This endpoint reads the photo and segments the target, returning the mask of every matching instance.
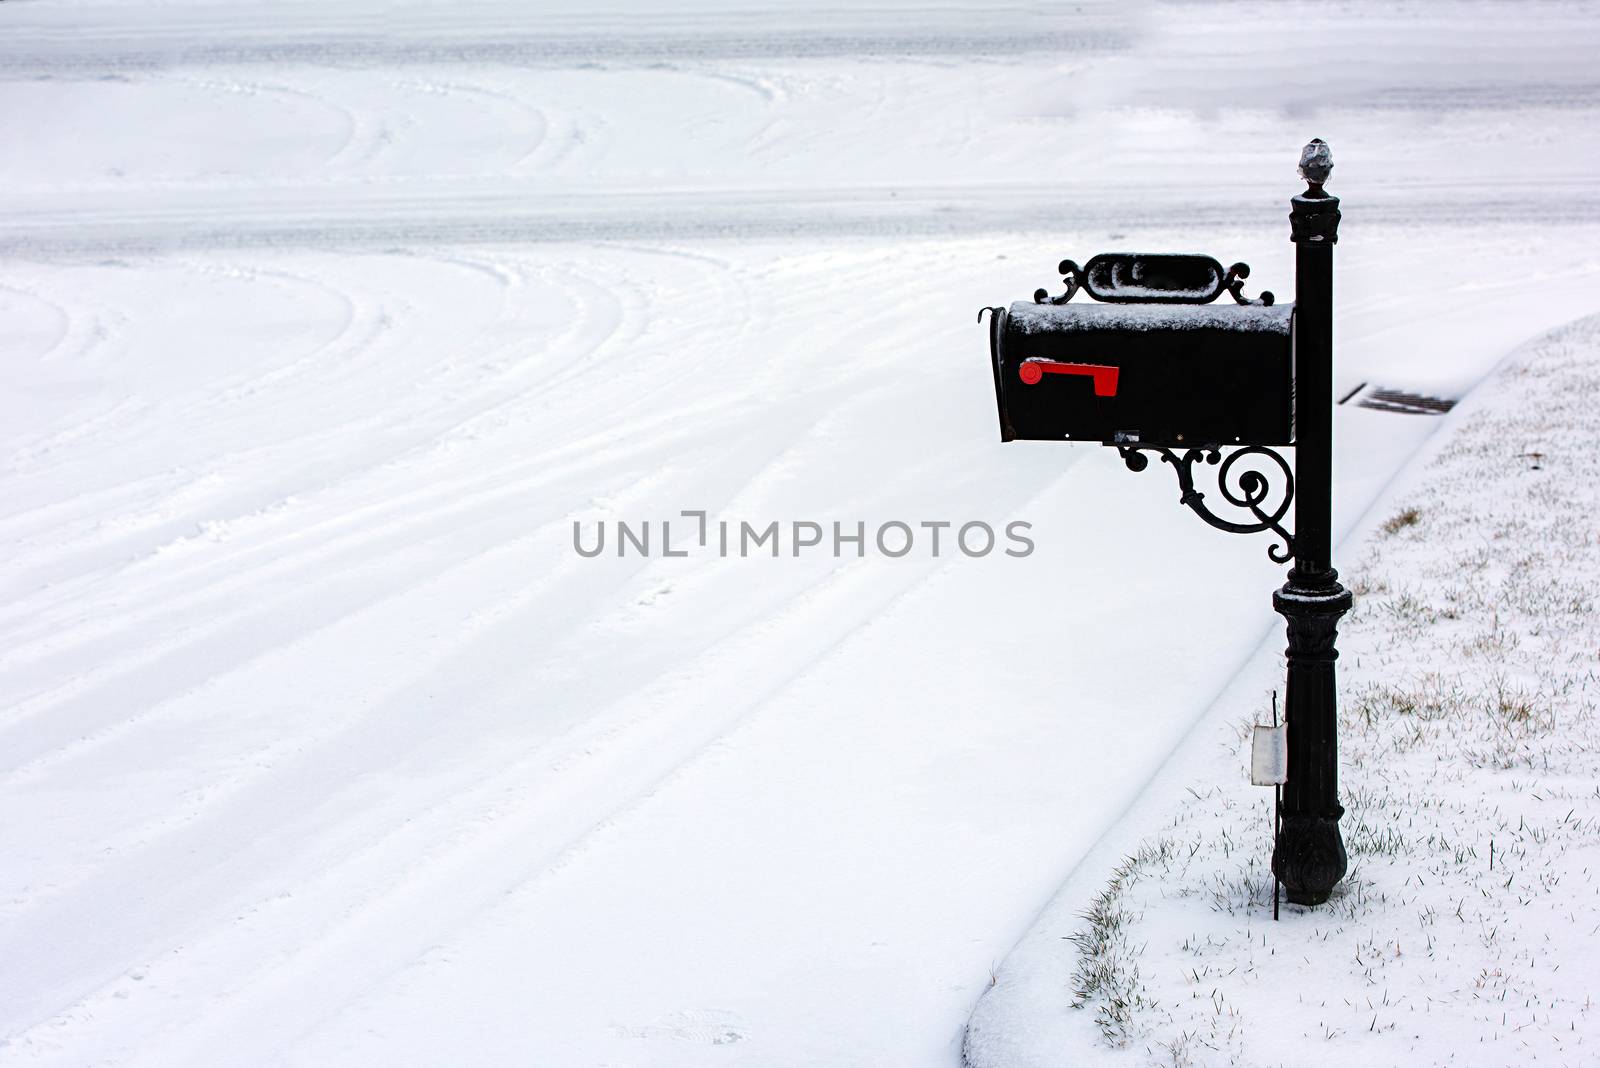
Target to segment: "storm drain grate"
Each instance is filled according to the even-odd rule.
[[[1341,405],[1355,398],[1358,406],[1370,409],[1405,414],[1440,415],[1450,411],[1457,403],[1457,398],[1440,398],[1397,389],[1379,387],[1367,388],[1367,383],[1363,383],[1340,400]]]

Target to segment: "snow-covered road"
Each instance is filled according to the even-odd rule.
[[[1270,6],[1000,7],[643,5],[118,3],[14,0],[0,9],[0,778],[0,1062],[19,1064],[953,1065],[964,1021],[996,962],[1265,634],[1276,572],[1260,542],[1219,536],[1181,512],[1163,471],[1134,476],[1098,449],[998,444],[979,308],[1055,285],[1054,262],[1117,247],[1199,249],[1254,265],[1250,291],[1292,289],[1285,214],[1299,144],[1317,134],[1333,143],[1346,216],[1340,249],[1339,379],[1457,394],[1520,340],[1600,307],[1591,129],[1600,110],[1600,20],[1587,5]],[[771,557],[580,557],[572,523],[659,522],[696,508],[736,523],[1032,522],[1033,556]],[[1355,408],[1340,411],[1340,518],[1349,523],[1433,425]]]

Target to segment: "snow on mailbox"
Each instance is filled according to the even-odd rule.
[[[1002,440],[1072,440],[1122,445],[1286,445],[1293,441],[1292,305],[1275,305],[1270,293],[1249,301],[1240,292],[1249,267],[1239,263],[1226,271],[1209,256],[1112,254],[1093,257],[1082,270],[1069,260],[1060,265],[1068,290],[1055,299],[1038,290],[1033,300],[991,310],[991,352]],[[1068,303],[1080,288],[1101,303]],[[1224,291],[1234,297],[1233,305],[1212,304]]]

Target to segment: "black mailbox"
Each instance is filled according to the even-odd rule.
[[[1082,271],[1069,261],[1061,265],[1069,287],[1064,296],[1048,301],[1041,290],[1034,300],[992,310],[991,348],[1002,440],[1073,440],[1108,444],[1203,445],[1285,445],[1293,442],[1292,304],[1274,306],[1268,293],[1259,301],[1243,301],[1239,281],[1249,270],[1237,266],[1225,274],[1210,256],[1095,256]],[[1078,287],[1109,303],[1067,303]],[[1209,303],[1226,290],[1242,303],[1229,306]]]

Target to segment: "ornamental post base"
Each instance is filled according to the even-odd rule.
[[[1349,866],[1339,827],[1343,809],[1338,800],[1337,702],[1335,673],[1337,624],[1353,600],[1331,569],[1308,576],[1294,569],[1287,584],[1274,595],[1274,608],[1285,617],[1288,641],[1286,698],[1285,703],[1288,751],[1287,780],[1283,787],[1280,827],[1275,842],[1271,868],[1284,886],[1289,902],[1309,906],[1324,903]]]
[[[1327,901],[1333,888],[1344,876],[1348,868],[1348,860],[1339,825],[1342,808],[1332,815],[1284,815],[1272,858],[1272,870],[1284,887],[1287,899],[1292,903],[1313,907]]]

